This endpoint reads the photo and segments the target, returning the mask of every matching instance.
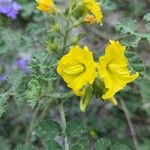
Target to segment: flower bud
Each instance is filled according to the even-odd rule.
[[[53,27],[53,30],[58,33],[59,31],[60,33],[61,28],[60,30],[60,25],[59,24],[55,24]]]
[[[73,36],[71,40],[71,43],[74,45],[78,44],[78,40],[79,41],[77,36]]]
[[[84,112],[85,112],[85,110],[89,103],[93,95],[93,86],[89,84],[89,86],[88,84],[85,88],[85,92],[83,96],[81,97],[80,104],[80,110]]]
[[[47,45],[49,46],[47,47],[49,47],[51,51],[57,51],[58,47],[59,46],[55,43],[51,43]]]

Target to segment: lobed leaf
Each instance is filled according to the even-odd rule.
[[[95,143],[94,150],[106,150],[110,147],[111,143],[110,139],[106,138],[101,138]]]
[[[112,146],[111,150],[131,150],[128,146],[121,144],[117,143]]]
[[[75,119],[71,121],[70,121],[67,125],[66,131],[68,135],[69,136],[73,137],[74,136],[80,136],[80,135],[82,132],[84,127],[82,121],[79,119]]]
[[[37,128],[36,131],[36,133],[42,140],[47,141],[55,137],[56,137],[56,136],[61,134],[61,130],[60,126],[57,122],[48,120],[48,121],[41,122]]]
[[[131,69],[135,72],[139,72],[142,78],[144,76],[145,70],[144,64],[142,60],[138,57],[134,51],[128,51],[130,50],[126,51],[126,55],[128,59],[129,63],[129,67],[131,67]]]

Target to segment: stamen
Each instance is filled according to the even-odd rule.
[[[80,65],[70,66],[68,67],[63,70],[63,72],[69,75],[77,75],[83,72],[84,72],[85,68],[82,64],[78,64]]]
[[[116,64],[109,64],[108,67],[109,69],[115,72],[116,72],[121,75],[128,75],[129,73],[129,71],[119,71],[122,70],[123,67],[120,66]]]

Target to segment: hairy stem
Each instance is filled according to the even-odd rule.
[[[66,132],[66,120],[64,110],[63,104],[62,102],[59,106],[60,115],[61,119],[61,126],[64,137],[65,146],[65,150],[69,150],[68,138]]]
[[[62,54],[63,55],[65,51],[66,46],[69,33],[70,26],[69,28],[70,24],[70,19],[68,19],[66,23],[66,31],[64,37],[64,41],[62,51],[61,55]]]
[[[34,126],[38,112],[38,111],[40,107],[40,103],[39,101],[35,110],[31,121],[29,127],[26,137],[26,143],[29,142],[30,142],[30,140],[34,127]]]
[[[138,142],[136,134],[132,121],[128,110],[123,100],[121,98],[120,102],[121,100],[121,104],[126,117],[130,130],[133,138],[133,142],[136,150],[138,150]]]

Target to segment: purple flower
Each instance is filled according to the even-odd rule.
[[[2,13],[9,17],[13,19],[16,19],[18,12],[21,8],[21,5],[16,2],[12,0],[0,0],[0,13]]]
[[[0,75],[0,81],[5,81],[7,78],[5,75]]]
[[[16,66],[22,70],[26,73],[30,73],[30,69],[28,65],[29,64],[29,60],[28,59],[20,58],[22,59],[18,59],[16,62]]]

